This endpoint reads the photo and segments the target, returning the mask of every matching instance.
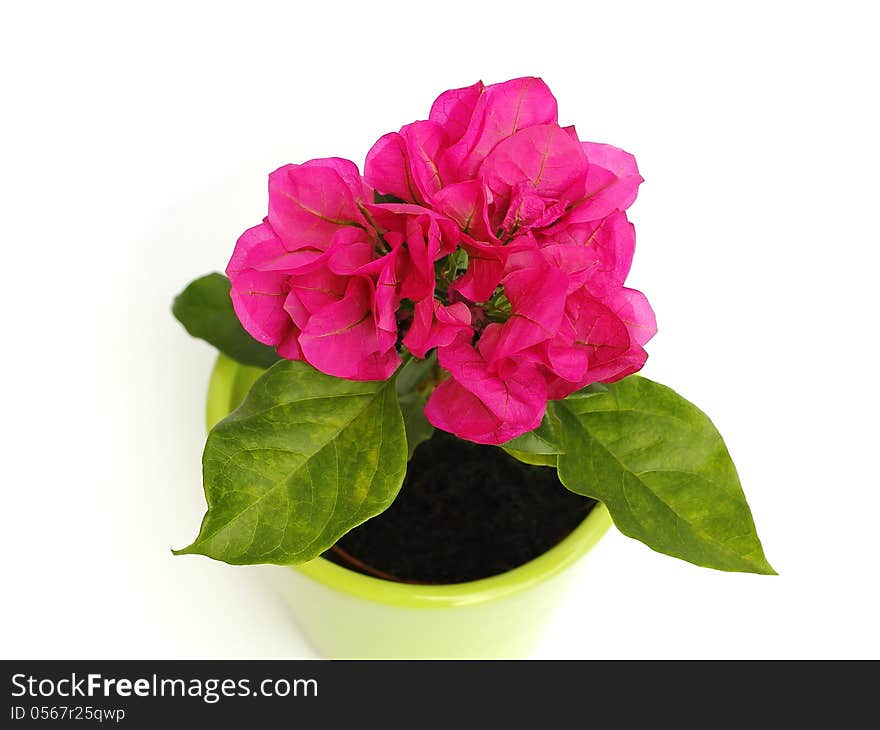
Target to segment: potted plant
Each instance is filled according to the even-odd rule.
[[[625,213],[642,181],[633,156],[612,146],[581,141],[574,127],[559,126],[556,100],[540,78],[448,90],[435,100],[428,118],[381,137],[367,154],[363,176],[353,162],[334,157],[281,167],[269,176],[268,216],[239,237],[226,271],[195,280],[175,299],[173,312],[190,333],[220,349],[208,390],[208,436],[202,461],[207,510],[196,541],[176,554],[200,554],[235,565],[266,563],[289,566],[282,579],[297,618],[318,649],[327,656],[519,656],[529,651],[572,574],[571,568],[611,525],[659,552],[718,570],[772,574],[726,446],[706,415],[670,389],[636,374],[646,361],[645,345],[657,329],[646,297],[624,285],[634,251],[634,230]]]

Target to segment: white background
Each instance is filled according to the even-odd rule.
[[[677,389],[708,412],[726,436],[777,578],[715,573],[660,556],[612,531],[588,558],[578,587],[555,619],[537,657],[880,657],[877,329],[878,201],[877,25],[869,3],[483,2],[240,3],[236,11],[217,3],[6,3],[0,17],[0,197],[2,248],[2,585],[0,651],[4,657],[292,657],[313,655],[264,581],[265,568],[234,568],[197,557],[173,558],[169,549],[191,541],[204,509],[200,480],[204,390],[213,356],[209,346],[189,338],[169,313],[171,299],[192,277],[224,268],[238,233],[259,221],[266,208],[266,173],[283,163],[336,154],[359,162],[378,136],[426,114],[435,95],[447,88],[532,74],[544,77],[560,101],[561,122],[575,122],[582,137],[632,150],[646,179],[632,214],[640,241],[630,283],[648,294],[660,321],[644,373]]]

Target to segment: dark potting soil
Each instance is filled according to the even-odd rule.
[[[421,583],[459,583],[503,573],[544,553],[568,535],[584,518],[596,501],[570,492],[560,483],[553,468],[524,465],[497,447],[471,444],[439,431],[415,450],[402,489],[389,509],[347,533],[324,557],[349,568],[388,579]]]

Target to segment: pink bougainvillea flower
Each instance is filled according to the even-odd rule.
[[[548,398],[559,399],[594,382],[612,382],[640,370],[648,357],[642,346],[656,331],[654,315],[643,295],[635,290],[621,289],[607,302],[596,300],[582,288],[569,297],[563,325],[557,335],[535,351],[547,372]]]
[[[595,296],[600,297],[622,286],[629,272],[635,248],[635,229],[622,211],[615,211],[604,218],[584,223],[566,223],[545,229],[538,234],[538,241],[545,256],[568,274],[573,288],[584,286]]]
[[[269,176],[269,214],[264,223],[242,234],[227,268],[234,308],[242,324],[257,340],[276,347],[281,357],[306,360],[327,374],[353,379],[387,379],[399,365],[395,314],[399,301],[388,279],[395,281],[396,251],[380,251],[379,235],[366,216],[363,206],[372,201],[372,191],[364,184],[356,166],[348,161],[334,158],[284,166]]]
[[[503,231],[506,237],[513,237],[519,230],[540,228],[559,219],[571,205],[583,198],[589,164],[581,144],[572,138],[555,123],[525,128],[499,142],[487,157],[481,169],[481,175],[492,195],[490,218],[494,230]]]
[[[288,359],[303,359],[327,374],[355,380],[388,379],[400,364],[398,311],[406,298],[417,312],[408,341],[423,357],[427,350],[450,341],[459,331],[469,329],[470,312],[464,304],[446,307],[435,301],[434,262],[454,251],[459,231],[454,222],[423,207],[407,204],[372,204],[373,192],[366,187],[353,163],[335,158],[282,167],[269,177],[269,217],[240,237],[227,270],[232,286],[233,305],[243,326],[259,341],[276,346],[279,355]]]
[[[417,357],[425,357],[429,349],[447,344],[461,331],[472,332],[470,311],[464,303],[444,305],[437,300],[435,262],[454,252],[460,232],[452,221],[429,210],[413,205],[392,203],[365,207],[384,239],[397,254],[395,289],[398,305],[403,299],[412,303],[412,318],[402,344]]]
[[[433,425],[479,443],[502,443],[538,426],[548,403],[595,382],[611,382],[641,369],[647,356],[643,346],[657,330],[653,313],[643,294],[625,286],[635,247],[634,230],[625,212],[635,199],[642,179],[632,155],[609,145],[582,141],[574,127],[559,125],[556,100],[542,79],[527,77],[487,86],[480,83],[444,92],[434,101],[428,117],[381,137],[367,154],[364,176],[347,160],[328,158],[280,168],[270,175],[268,217],[240,237],[228,268],[234,307],[244,327],[259,341],[276,347],[282,357],[305,360],[325,373],[351,379],[386,379],[399,367],[401,348],[422,359],[435,349],[443,376],[427,403],[426,414]]]
[[[371,191],[362,181],[357,167],[352,162],[336,158],[311,160],[301,165],[284,165],[269,176],[269,209],[267,222],[289,251],[305,249],[326,250],[338,229],[347,226],[366,226],[367,222],[358,204],[372,201]]]
[[[511,307],[510,317],[499,330],[491,356],[496,359],[510,356],[554,337],[562,324],[568,287],[568,278],[564,271],[550,264],[539,248],[514,253],[506,262],[508,272],[502,280],[504,294]]]
[[[556,101],[541,79],[523,78],[489,86],[479,84],[443,93],[433,104],[429,120],[413,123],[380,139],[367,156],[365,178],[377,191],[434,208],[456,221],[466,235],[461,245],[472,255],[472,270],[457,289],[468,298],[488,296],[499,282],[510,243],[525,232],[539,238],[543,229],[552,227],[562,236],[566,227],[590,223],[627,208],[634,201],[641,178],[632,155],[609,145],[580,141],[574,128],[558,126]],[[488,255],[487,247],[500,249]]]
[[[541,79],[528,77],[483,87],[470,112],[470,117],[462,135],[455,140],[455,131],[463,119],[467,106],[461,105],[457,119],[453,121],[453,129],[448,129],[449,118],[438,112],[435,123],[443,130],[448,146],[440,153],[437,167],[441,176],[447,183],[470,179],[476,176],[481,164],[497,144],[520,130],[533,126],[557,122],[557,102],[547,86]],[[466,97],[472,99],[472,91]],[[437,106],[436,101],[432,114]]]
[[[508,440],[534,427],[533,421],[542,417],[547,398],[559,399],[594,382],[611,382],[641,369],[647,356],[642,346],[657,331],[653,314],[642,293],[619,286],[608,291],[601,298],[592,294],[586,282],[604,253],[599,249],[590,256],[590,248],[565,248],[555,245],[517,252],[509,258],[502,286],[512,312],[504,324],[491,324],[483,330],[476,348],[467,349],[463,340],[456,340],[451,348],[439,346],[440,362],[452,375],[434,393],[426,413],[434,425],[471,440],[489,443],[503,443],[495,438]],[[511,411],[504,413],[505,425],[483,428],[499,415],[498,379],[507,384],[512,373],[528,374],[529,389],[510,392]],[[542,393],[543,401],[528,398],[524,394]],[[482,425],[474,428],[463,420],[467,417]],[[518,382],[526,383],[524,375]]]
[[[631,154],[610,145],[582,141],[582,147],[589,162],[589,167],[583,196],[573,210],[571,217],[572,222],[577,221],[595,220],[606,215],[614,210],[626,210],[635,200],[639,185],[644,181],[639,173],[635,159]]]
[[[299,338],[299,343],[305,360],[321,371],[339,377],[357,380],[379,380],[388,378],[401,363],[394,346],[382,345],[382,331],[377,325],[374,307],[375,294],[369,278],[356,276],[348,279],[345,291],[341,299],[321,309],[310,317]]]
[[[431,207],[456,223],[462,234],[460,244],[469,254],[468,270],[448,287],[449,295],[477,310],[495,311],[496,301],[505,303],[506,321],[477,332],[476,348],[486,373],[496,374],[527,362],[535,366],[550,397],[558,398],[593,382],[614,380],[638,370],[645,362],[644,344],[656,330],[653,313],[642,294],[623,287],[634,252],[634,231],[624,212],[634,201],[641,179],[633,156],[609,145],[581,141],[574,127],[558,125],[556,103],[543,81],[528,77],[486,87],[480,83],[440,94],[426,121],[414,123],[382,138],[369,153],[364,174],[371,187],[409,202]],[[439,388],[428,411],[434,425],[464,434],[461,413],[484,413],[483,423],[491,423],[492,391],[473,385],[466,387],[452,370],[452,377]],[[436,343],[441,363],[450,361],[445,349],[465,352],[458,338],[449,344]],[[503,431],[494,427],[480,432],[499,434]],[[497,382],[488,376],[473,382]],[[522,426],[529,419],[511,419]]]
[[[444,141],[442,128],[430,121],[419,121],[406,126],[397,133],[388,134],[381,138],[371,150],[366,159],[374,175],[384,180],[385,194],[394,195],[402,200],[423,203],[428,202],[441,186],[435,159]]]
[[[289,254],[270,226],[265,222],[244,232],[239,238],[227,269],[227,274],[234,283],[231,292],[231,297],[235,311],[244,328],[258,341],[270,345],[276,345],[284,339],[290,330],[290,321],[283,308],[283,303],[288,291],[287,276],[275,268],[277,261]]]
[[[425,411],[426,416],[433,425],[465,439],[480,443],[493,444],[503,443],[539,425],[546,409],[547,395],[546,385],[538,366],[524,358],[487,359],[486,354],[492,350],[499,331],[498,325],[488,325],[475,349],[466,335],[460,335],[449,345],[438,350],[440,365],[450,373],[450,377],[439,384],[429,398]]]

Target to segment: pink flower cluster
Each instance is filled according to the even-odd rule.
[[[287,359],[302,359],[329,375],[358,380],[387,379],[400,366],[402,347],[421,359],[434,349],[446,375],[430,396],[425,412],[431,424],[469,440],[497,445],[539,426],[549,399],[559,399],[591,383],[615,381],[642,368],[647,356],[643,347],[657,330],[653,313],[643,294],[623,286],[634,254],[634,230],[624,214],[642,181],[632,155],[611,146],[580,141],[573,127],[558,125],[556,100],[540,78],[523,78],[488,86],[481,83],[443,93],[433,104],[428,118],[381,137],[367,155],[363,178],[354,163],[333,157],[282,167],[269,176],[269,216],[240,237],[228,267],[234,309],[247,331]]]

